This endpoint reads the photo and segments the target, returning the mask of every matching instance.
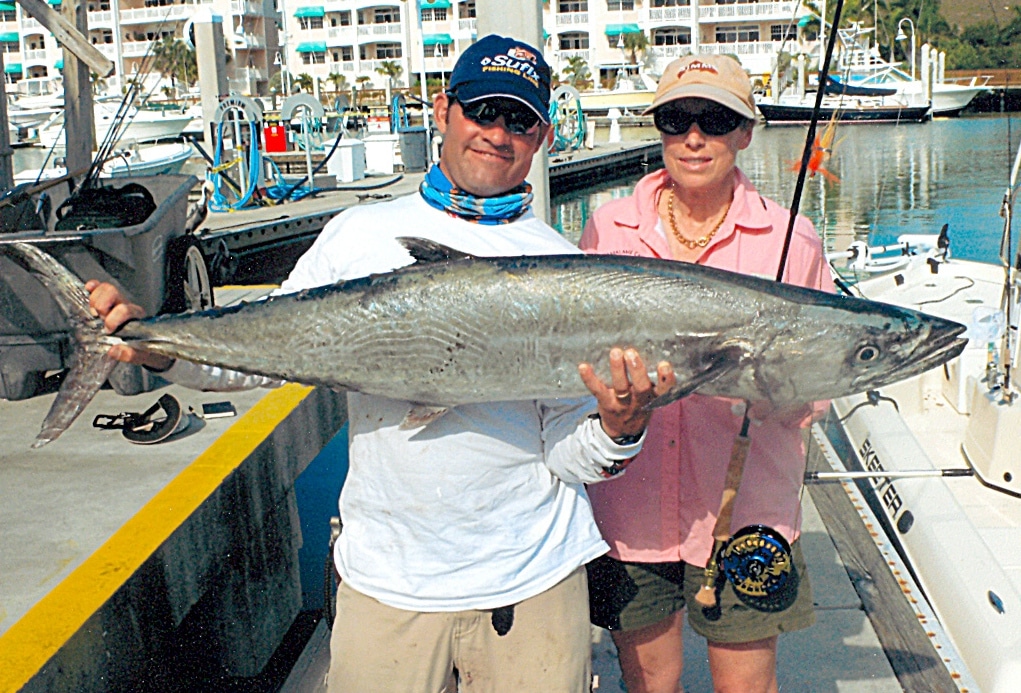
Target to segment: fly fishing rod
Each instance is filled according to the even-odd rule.
[[[740,433],[735,437],[726,474],[720,508],[713,531],[713,548],[705,566],[701,585],[694,599],[707,613],[720,608],[719,591],[725,583],[729,583],[740,600],[755,610],[766,612],[778,611],[789,606],[796,594],[798,579],[789,543],[776,529],[763,525],[750,525],[732,533],[730,526],[734,503],[741,481],[750,443],[748,407],[746,402],[745,414]],[[801,195],[803,190],[837,33],[835,29],[830,35],[819,77],[819,83],[804,150],[784,244],[776,277],[777,283],[782,281]],[[844,0],[837,0],[832,27],[839,25]],[[820,19],[823,30],[827,21],[823,15]]]

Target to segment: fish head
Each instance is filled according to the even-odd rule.
[[[775,404],[824,400],[864,392],[907,379],[944,363],[960,354],[968,341],[959,337],[967,328],[959,323],[908,309],[861,299],[826,294],[818,303],[801,307],[787,329],[758,357],[759,363],[756,369],[756,389]]]

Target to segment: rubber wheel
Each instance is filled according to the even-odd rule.
[[[213,307],[214,303],[213,289],[209,277],[208,265],[196,240],[189,236],[174,239],[168,246],[167,255],[167,278],[165,288],[165,299],[161,313],[177,313],[187,311],[199,311]]]
[[[0,392],[6,400],[17,401],[31,398],[43,387],[45,373],[41,371],[24,371],[17,373],[1,373]]]

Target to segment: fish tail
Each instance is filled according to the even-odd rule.
[[[75,341],[73,364],[60,389],[42,425],[41,430],[32,446],[38,448],[57,438],[78,417],[102,386],[118,362],[107,355],[111,344],[103,331],[102,321],[92,315],[89,306],[89,295],[80,279],[73,274],[52,256],[31,244],[16,242],[0,245],[0,249],[26,267],[49,291],[69,322]]]

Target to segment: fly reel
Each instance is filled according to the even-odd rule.
[[[763,525],[750,525],[739,530],[724,544],[719,554],[719,564],[723,574],[741,601],[755,609],[769,612],[780,611],[790,606],[796,594],[798,576],[793,564],[790,545],[784,537],[773,528]]]

